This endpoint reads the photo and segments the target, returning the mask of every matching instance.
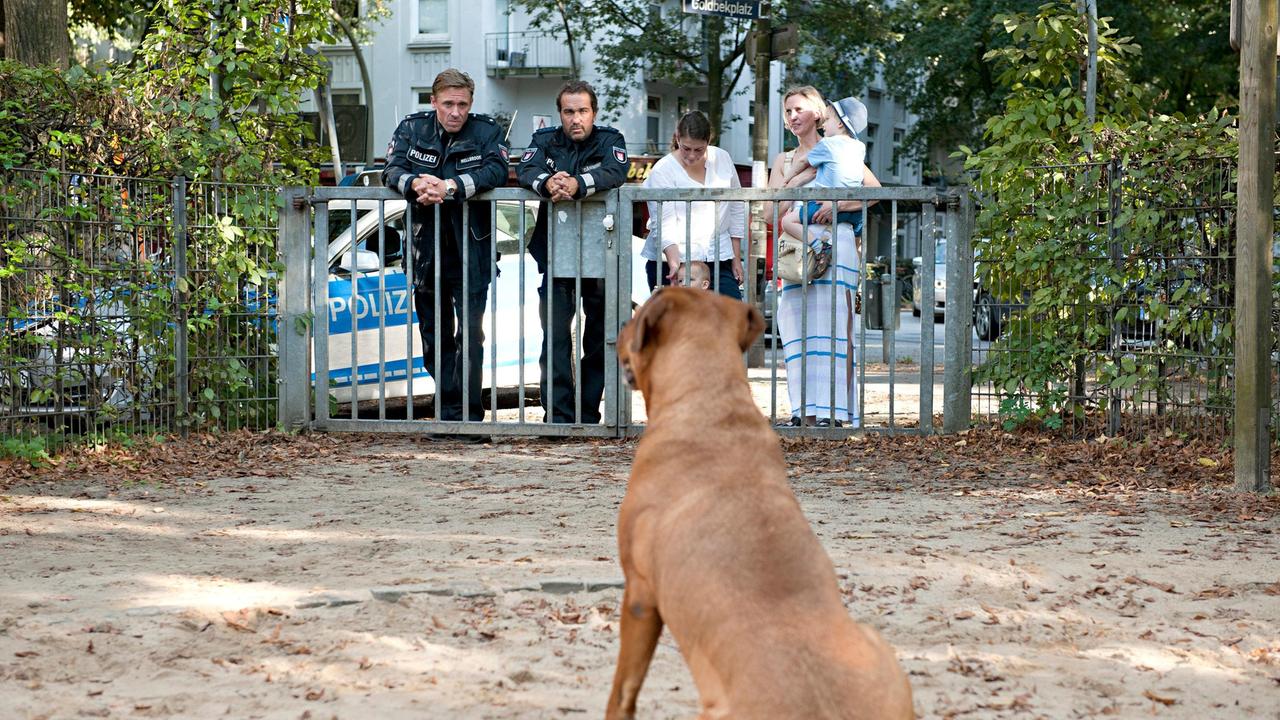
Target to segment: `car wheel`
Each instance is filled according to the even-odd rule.
[[[912,313],[914,317],[919,318],[921,315],[921,311],[919,307],[913,304],[912,309]]]
[[[974,310],[974,328],[979,338],[984,341],[993,341],[1000,335],[1000,321],[998,311],[994,308],[990,296],[983,294],[978,297]]]

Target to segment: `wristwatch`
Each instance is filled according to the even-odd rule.
[[[444,199],[452,199],[456,193],[457,187],[456,181],[450,179],[445,181],[445,190]]]

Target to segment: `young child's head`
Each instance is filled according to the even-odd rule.
[[[836,113],[833,105],[828,105],[824,111],[823,122],[821,126],[823,137],[833,137],[849,134],[847,129],[841,121]]]
[[[693,288],[700,289],[710,289],[710,270],[706,263],[699,261],[683,263],[680,268],[680,285],[686,285]]]
[[[824,113],[823,131],[825,136],[849,135],[856,138],[859,133],[867,127],[867,112],[865,106],[856,97],[849,97],[834,102],[827,106]]]

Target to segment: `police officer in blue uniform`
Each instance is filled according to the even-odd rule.
[[[575,417],[571,324],[576,313],[575,278],[551,278],[548,263],[548,231],[549,203],[541,204],[529,249],[543,276],[539,291],[544,340],[540,358],[541,379],[541,401],[548,421],[560,423],[599,423],[604,381],[605,294],[603,278],[581,278],[584,319],[580,384],[581,418]],[[556,98],[562,126],[536,131],[516,171],[520,184],[554,203],[577,200],[624,184],[629,166],[624,136],[613,128],[593,124],[598,106],[595,90],[585,81],[575,80],[564,83]],[[550,355],[554,378],[548,378],[547,366]],[[547,304],[550,300],[552,316],[548,327]]]
[[[413,210],[413,274],[415,307],[423,343],[425,367],[435,380],[440,399],[440,421],[482,420],[484,412],[481,394],[484,333],[482,324],[491,280],[492,234],[490,202],[470,201],[464,224],[464,201],[506,183],[509,151],[502,129],[488,116],[470,113],[475,84],[467,74],[453,68],[442,71],[432,84],[432,110],[409,115],[396,127],[383,174],[384,185],[404,195]],[[434,319],[436,302],[443,302],[439,335],[441,367],[435,368],[436,331]],[[467,407],[464,415],[462,388],[464,353],[468,369]],[[468,346],[463,348],[463,324],[468,328]],[[437,253],[435,234],[439,217],[439,257]]]

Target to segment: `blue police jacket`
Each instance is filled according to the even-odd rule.
[[[586,197],[598,192],[619,187],[625,182],[630,163],[623,134],[611,127],[596,125],[590,135],[581,142],[575,141],[563,132],[562,127],[546,128],[535,132],[518,166],[517,177],[520,185],[545,198],[551,196],[545,186],[546,180],[558,172],[563,171],[573,176],[579,182],[575,199]],[[547,231],[548,203],[543,202],[540,207],[533,236],[529,244],[529,251],[544,272],[547,258]]]
[[[442,276],[460,279],[462,275],[462,244],[457,241],[464,237],[463,210],[465,202],[469,227],[467,254],[467,282],[471,290],[482,290],[492,280],[491,263],[493,237],[490,202],[468,201],[477,194],[506,184],[509,150],[500,127],[490,116],[472,113],[458,133],[447,133],[437,120],[435,110],[408,115],[398,126],[393,136],[383,177],[384,184],[404,196],[413,210],[414,282],[416,288],[430,288],[434,282],[434,243],[436,207],[420,205],[411,186],[413,178],[424,173],[456,181],[456,196],[440,205],[441,229]]]

